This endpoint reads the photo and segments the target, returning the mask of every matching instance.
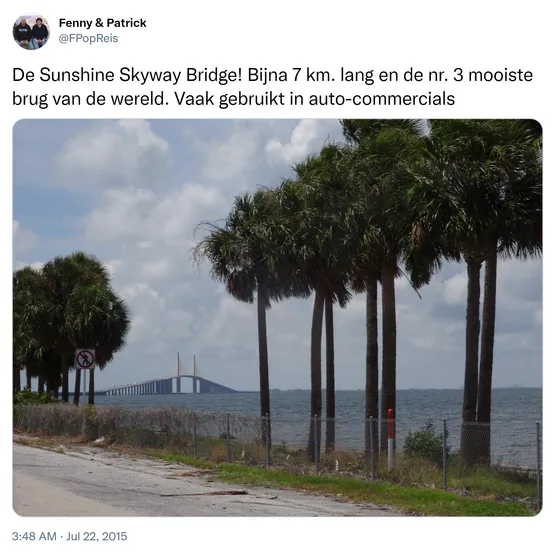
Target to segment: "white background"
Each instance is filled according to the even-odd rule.
[[[101,547],[106,556],[129,551],[172,551],[234,556],[253,551],[267,555],[373,553],[424,555],[488,554],[521,555],[541,548],[553,515],[552,446],[549,433],[553,421],[552,380],[548,372],[544,379],[544,439],[544,511],[534,519],[347,519],[328,524],[329,519],[277,520],[163,519],[21,519],[12,510],[11,469],[11,409],[9,391],[11,304],[11,135],[13,123],[22,118],[239,118],[254,117],[275,118],[488,117],[535,118],[543,124],[545,133],[545,184],[553,181],[551,132],[552,126],[553,71],[547,52],[553,49],[547,1],[477,1],[454,2],[434,1],[377,3],[284,0],[278,3],[210,0],[195,4],[160,2],[140,6],[138,2],[97,0],[89,3],[59,1],[24,3],[3,0],[0,11],[4,31],[0,37],[2,87],[0,128],[2,183],[2,292],[4,312],[2,366],[5,373],[5,403],[2,408],[3,486],[0,491],[2,520],[0,543],[12,554],[92,554],[93,548],[11,541],[11,531],[59,531],[73,528],[128,531],[129,542]],[[447,71],[447,83],[359,85],[353,88],[338,82],[324,84],[288,83],[268,86],[275,91],[311,93],[421,93],[446,91],[457,96],[454,107],[321,107],[231,108],[223,112],[217,108],[155,107],[50,107],[46,110],[12,106],[13,90],[25,93],[58,92],[145,93],[162,90],[160,84],[142,86],[122,83],[58,84],[54,83],[12,84],[13,66],[36,71],[45,65],[54,70],[88,68],[118,71],[121,66],[133,66],[144,71],[161,69],[263,67],[277,70],[308,66],[336,73],[340,68],[406,71],[410,68]],[[147,19],[148,29],[103,29],[104,33],[118,35],[120,42],[94,45],[58,43],[58,34],[73,32],[58,27],[60,17],[68,19],[124,18]],[[38,52],[22,51],[11,38],[11,24],[22,14],[40,14],[48,20],[52,36],[46,46]],[[468,70],[524,69],[534,72],[533,83],[483,84],[454,83],[452,70],[458,67]],[[176,91],[262,92],[262,88],[244,81],[227,87],[181,83]],[[544,256],[545,274],[552,272],[549,241]],[[544,323],[548,339],[552,316],[544,310]],[[553,298],[548,287],[543,301],[549,309]],[[546,366],[549,370],[552,348],[546,343]],[[553,225],[548,213],[545,223],[548,239]],[[546,208],[551,207],[551,191],[546,187]]]

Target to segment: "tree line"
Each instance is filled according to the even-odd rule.
[[[61,397],[64,402],[69,402],[69,371],[75,368],[75,351],[79,348],[92,348],[96,350],[96,367],[102,370],[124,346],[130,325],[130,314],[127,304],[113,290],[107,268],[95,257],[79,251],[67,256],[56,257],[37,269],[28,266],[13,272],[13,385],[14,393],[21,390],[21,370],[26,370],[27,387],[31,387],[31,378],[38,378],[38,393],[44,393],[45,389],[57,398],[61,386]],[[78,404],[81,390],[81,372],[76,368],[73,403]],[[91,370],[88,391],[89,404],[94,404],[94,370]]]
[[[257,304],[261,416],[271,416],[268,343],[266,321],[271,305],[287,298],[313,298],[310,357],[311,417],[322,417],[322,336],[325,332],[326,425],[325,450],[335,450],[335,408],[334,307],[346,307],[354,293],[366,293],[366,345],[365,418],[381,418],[381,435],[375,430],[374,446],[387,451],[387,421],[389,408],[396,414],[397,319],[395,279],[404,277],[416,293],[432,279],[445,261],[464,262],[467,272],[467,302],[463,397],[462,404],[461,459],[465,464],[489,463],[492,382],[496,305],[497,264],[500,258],[524,259],[542,257],[542,128],[535,120],[341,120],[343,141],[325,143],[320,151],[294,164],[294,176],[273,187],[262,187],[236,197],[225,220],[199,223],[197,230],[204,233],[194,249],[195,263],[209,262],[211,277],[224,283],[228,293],[238,300]],[[321,432],[311,419],[307,452],[314,458],[316,443],[321,444]],[[380,386],[378,336],[378,283],[381,289],[382,356]],[[367,451],[371,440],[368,424],[365,433]],[[481,272],[485,272],[483,299],[481,291]]]

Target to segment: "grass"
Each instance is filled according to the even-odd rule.
[[[369,482],[356,478],[293,474],[283,471],[237,464],[220,464],[193,457],[158,451],[150,451],[149,455],[166,461],[180,463],[198,468],[214,470],[216,474],[213,478],[225,482],[246,485],[254,485],[274,488],[302,490],[342,497],[360,503],[370,503],[395,507],[416,514],[432,516],[533,516],[532,512],[522,504],[497,502],[481,498],[463,497],[449,492],[415,487],[406,487],[384,482]]]
[[[350,500],[396,507],[414,514],[434,516],[530,516],[536,513],[529,508],[536,495],[535,478],[511,475],[506,469],[497,468],[470,471],[457,468],[456,463],[449,466],[449,491],[443,491],[442,471],[426,459],[411,457],[399,453],[393,471],[388,471],[385,461],[377,461],[377,477],[381,481],[369,482],[368,464],[360,453],[341,451],[322,456],[320,475],[314,475],[314,465],[308,461],[305,450],[280,444],[271,448],[272,467],[265,467],[266,449],[257,443],[245,444],[233,439],[228,442],[232,464],[227,462],[226,439],[199,437],[196,441],[196,454],[208,458],[196,458],[188,437],[165,437],[131,429],[118,431],[117,437],[107,437],[104,442],[94,446],[142,456],[149,456],[213,471],[222,482],[302,490],[331,495],[340,495]],[[90,440],[85,437],[63,437],[41,436],[23,443],[40,445],[51,450],[59,450],[61,445],[89,444]],[[337,465],[340,473],[334,472]]]

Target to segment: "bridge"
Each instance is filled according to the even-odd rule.
[[[194,394],[212,394],[237,393],[238,391],[202,377],[198,373],[198,368],[195,357],[193,356],[193,374],[183,374],[180,360],[178,352],[177,357],[177,374],[172,376],[147,380],[125,385],[116,386],[103,390],[94,391],[96,395],[103,396],[150,395],[179,394],[184,392],[182,389],[183,385],[182,380],[192,379]]]

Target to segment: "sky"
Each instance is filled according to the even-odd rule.
[[[233,300],[222,285],[210,279],[208,267],[195,268],[190,253],[198,238],[193,232],[199,222],[224,218],[235,195],[261,185],[274,186],[292,175],[291,164],[308,154],[317,152],[326,140],[343,140],[338,120],[21,120],[14,126],[14,202],[13,221],[14,269],[27,265],[39,266],[52,257],[82,250],[102,258],[112,275],[113,286],[131,307],[132,323],[127,345],[96,378],[98,388],[173,375],[178,351],[185,372],[190,374],[195,354],[200,375],[238,390],[258,390],[256,307]],[[458,264],[447,264],[417,296],[405,279],[397,279],[398,388],[459,388],[463,385],[466,299],[466,268]],[[498,296],[493,386],[542,386],[542,261],[502,261],[498,273]],[[309,352],[312,300],[290,300],[274,305],[267,315],[271,389],[309,389]],[[364,389],[365,361],[365,297],[356,295],[345,310],[335,309],[336,389]]]

